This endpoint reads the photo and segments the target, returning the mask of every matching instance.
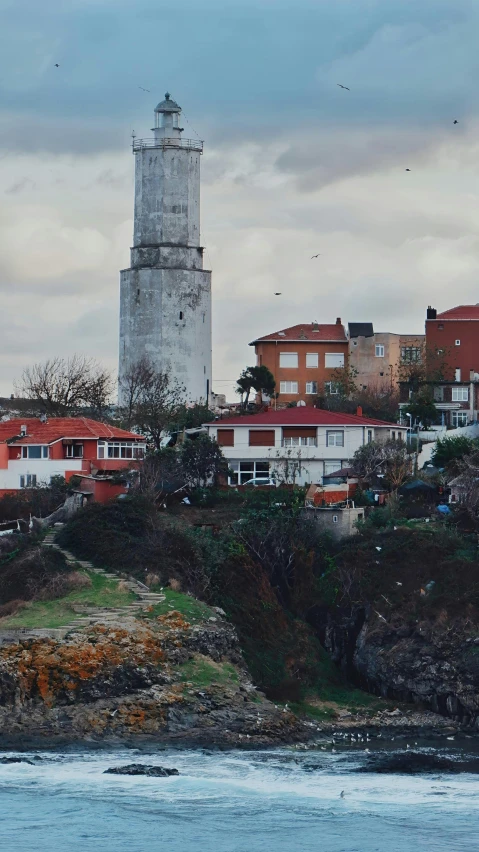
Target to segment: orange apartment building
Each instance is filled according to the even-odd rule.
[[[313,323],[296,325],[257,339],[248,344],[255,347],[257,366],[264,365],[270,370],[276,380],[276,390],[279,395],[275,405],[280,406],[293,402],[312,406],[320,393],[338,393],[334,380],[337,370],[348,367],[348,341],[345,329],[339,317],[334,324],[325,324]]]

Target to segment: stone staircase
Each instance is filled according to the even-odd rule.
[[[73,610],[79,614],[67,625],[61,628],[63,635],[72,630],[98,623],[107,624],[117,624],[123,622],[125,618],[132,617],[165,600],[165,594],[151,592],[148,587],[136,579],[110,571],[95,567],[90,561],[78,559],[70,552],[60,547],[55,541],[56,534],[64,524],[55,524],[54,528],[47,533],[43,541],[43,546],[57,549],[63,554],[68,564],[77,566],[91,572],[122,583],[129,590],[136,595],[136,600],[124,606],[114,607],[101,607],[85,605],[74,605]],[[53,631],[48,634],[52,635]]]

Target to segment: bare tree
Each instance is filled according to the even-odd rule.
[[[111,375],[96,360],[80,355],[75,355],[68,359],[57,357],[38,363],[24,370],[19,384],[16,390],[19,394],[35,402],[42,411],[52,416],[74,416],[86,408],[92,409],[98,416],[102,416],[110,400],[113,387]]]
[[[161,449],[163,437],[169,425],[178,419],[178,413],[184,402],[186,391],[176,380],[172,381],[166,372],[157,371],[151,361],[147,358],[142,358],[130,367],[123,377],[120,384],[120,395],[122,403],[120,414],[126,427],[130,429],[136,429],[147,437],[157,450]]]
[[[383,443],[377,442],[372,442],[359,447],[352,458],[352,467],[355,475],[362,479],[367,479],[380,475],[386,478],[392,490],[396,491],[406,480],[411,472],[411,458],[408,452],[405,442],[399,440],[391,439]]]

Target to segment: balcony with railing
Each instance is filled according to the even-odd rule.
[[[141,139],[137,138],[133,138],[132,147],[134,153],[146,149],[155,149],[178,148],[203,152],[203,141],[199,140],[185,139],[177,137],[171,138],[167,137],[161,138],[150,137]]]

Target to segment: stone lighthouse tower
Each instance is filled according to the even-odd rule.
[[[200,246],[200,158],[203,147],[202,142],[183,138],[180,123],[181,107],[166,92],[165,99],[155,108],[154,137],[146,139],[134,139],[135,171],[134,237],[131,252],[131,267],[120,272],[120,350],[119,355],[120,401],[122,376],[139,360],[146,357],[161,371],[185,388],[185,401],[208,401],[211,390],[212,357],[211,350],[211,272],[203,269],[203,250]]]

